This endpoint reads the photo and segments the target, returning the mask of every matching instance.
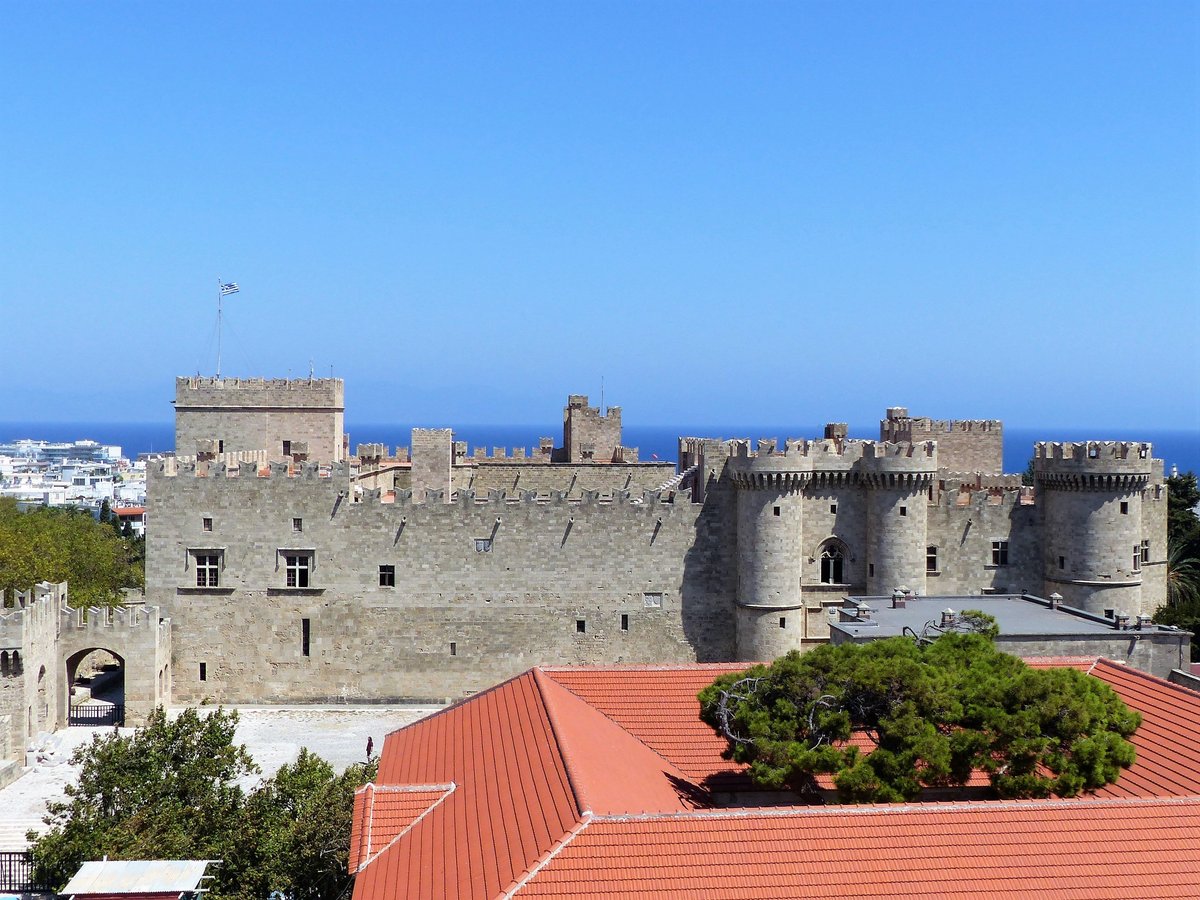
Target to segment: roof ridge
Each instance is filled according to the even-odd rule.
[[[589,812],[583,814],[579,822],[565,834],[529,868],[517,879],[510,883],[498,897],[497,900],[507,900],[517,893],[579,835],[583,832],[594,818],[593,814]]]
[[[591,808],[582,786],[576,777],[573,754],[567,747],[563,738],[563,730],[556,712],[546,696],[544,680],[553,680],[543,672],[541,667],[535,666],[531,670],[538,695],[557,746],[559,755],[576,803],[578,814],[585,816],[591,815]]]
[[[1195,700],[1199,692],[1195,690],[1118,661],[1112,660],[1105,657],[1098,657],[1095,664],[1087,674],[1095,675],[1095,669],[1102,666],[1106,668],[1110,667],[1120,672],[1130,674],[1159,685],[1170,688],[1174,692]]]
[[[769,818],[789,818],[850,815],[854,816],[889,815],[911,812],[967,812],[980,814],[1012,809],[1061,809],[1185,805],[1200,805],[1200,795],[1163,797],[1099,797],[1080,799],[1042,799],[987,801],[936,801],[887,804],[840,805],[836,804],[774,807],[742,807],[722,809],[695,809],[676,812],[607,814],[591,817],[597,822],[656,821],[663,820]]]
[[[367,851],[362,861],[351,875],[362,871],[413,829],[417,824],[450,796],[458,786],[452,781],[445,785],[429,788],[428,792],[433,793],[440,789],[442,792],[440,796],[386,843],[375,852],[371,853],[374,821],[374,793],[381,789],[372,783],[368,783],[361,791],[371,787],[372,798],[364,814],[369,817],[369,827],[366,846]]]
[[[675,671],[747,669],[760,663],[731,661],[727,662],[654,664],[650,663],[642,664],[633,663],[606,665],[545,665],[535,667],[546,673],[561,672],[600,672],[623,671]]]

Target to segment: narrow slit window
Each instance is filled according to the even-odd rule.
[[[310,618],[302,618],[301,629],[301,643],[302,655],[306,657],[310,656],[311,622]]]
[[[621,631],[629,631],[629,614],[621,614]]]
[[[902,518],[907,516],[907,506],[899,506],[899,514]]]
[[[1120,514],[1127,515],[1129,511],[1129,505],[1127,501],[1120,501]]]
[[[779,617],[779,627],[782,629],[786,628],[786,617]]]
[[[456,642],[450,642],[449,647],[449,656],[457,656],[457,646]]]
[[[207,665],[204,661],[199,664],[199,681],[204,682],[207,680]]]

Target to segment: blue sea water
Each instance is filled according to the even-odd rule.
[[[1165,461],[1167,474],[1175,464],[1181,472],[1200,471],[1200,431],[1173,430],[1101,429],[1075,426],[1061,429],[1005,427],[1004,469],[1009,472],[1024,472],[1036,440],[1075,441],[1096,440],[1148,440],[1154,445],[1154,456]],[[136,457],[139,453],[173,450],[174,430],[171,422],[136,423],[86,422],[60,423],[0,422],[0,443],[24,438],[53,441],[88,439],[121,446],[125,456]],[[638,447],[641,460],[676,461],[679,436],[776,438],[821,436],[822,425],[794,426],[639,426],[626,424],[623,437],[626,445]],[[537,446],[540,436],[553,436],[561,444],[561,423],[542,425],[453,425],[457,440],[465,440],[472,447],[524,447],[528,452]],[[411,424],[350,423],[347,427],[353,449],[358,443],[381,442],[392,448],[410,445]],[[850,428],[851,437],[878,438],[877,424]]]

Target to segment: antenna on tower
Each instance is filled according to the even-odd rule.
[[[313,360],[310,357],[310,369],[309,378],[310,382],[313,380],[314,370]]]
[[[605,380],[603,374],[601,377],[601,415],[607,415],[607,412],[605,402]]]

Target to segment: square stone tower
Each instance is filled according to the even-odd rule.
[[[564,412],[563,445],[566,462],[613,462],[617,448],[621,446],[621,407],[609,407],[606,414],[601,414],[599,408],[588,406],[588,395],[570,395]]]
[[[190,457],[197,453],[197,442],[216,441],[216,453],[265,451],[270,459],[283,459],[304,450],[309,460],[321,463],[339,462],[344,456],[344,384],[342,379],[222,379],[202,377],[178,377],[176,381],[176,454]]]

